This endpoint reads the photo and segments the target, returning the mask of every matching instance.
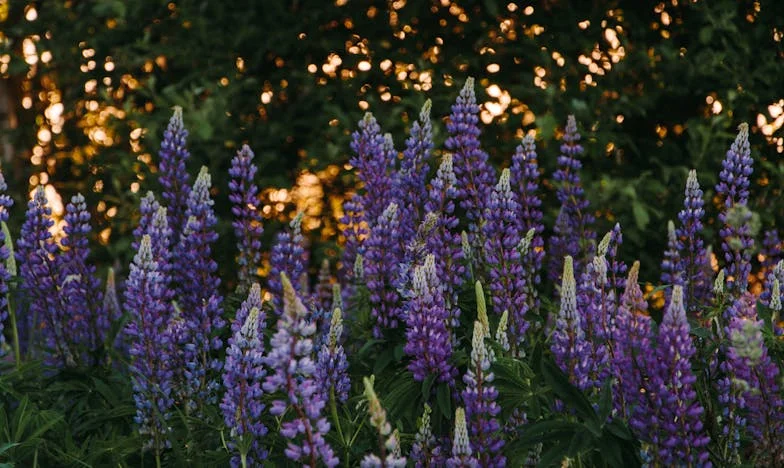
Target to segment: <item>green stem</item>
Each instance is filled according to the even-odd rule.
[[[345,437],[344,437],[338,416],[335,395],[334,391],[334,387],[330,387],[330,407],[332,418],[333,419],[342,444],[345,449],[345,462],[348,466],[350,454],[349,449],[350,445],[346,443]]]
[[[247,468],[247,453],[244,451],[243,450],[240,454],[240,459],[242,468]]]
[[[156,462],[156,468],[161,468],[161,463],[160,452],[156,450],[155,458]]]
[[[18,370],[21,365],[21,352],[19,339],[19,335],[15,311],[11,297],[10,293],[7,297],[8,306],[11,322],[13,342],[14,354],[16,366]]]

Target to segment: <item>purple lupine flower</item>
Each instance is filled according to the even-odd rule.
[[[125,297],[125,308],[130,317],[125,333],[131,339],[130,352],[131,362],[130,369],[132,377],[135,401],[137,410],[135,420],[141,434],[145,440],[145,447],[151,448],[159,455],[162,450],[170,446],[168,434],[170,430],[168,422],[174,403],[172,396],[172,382],[171,351],[175,345],[166,333],[168,306],[166,302],[166,285],[153,257],[152,244],[150,235],[144,235],[141,240],[139,249],[134,258],[126,285]]]
[[[159,167],[160,176],[159,180],[163,188],[162,197],[168,209],[168,224],[174,235],[170,242],[176,243],[184,228],[187,221],[187,203],[191,189],[189,183],[190,177],[186,168],[186,162],[191,157],[186,147],[188,132],[184,127],[182,115],[182,108],[176,106],[164,134],[159,153],[160,160]]]
[[[177,302],[182,312],[187,332],[183,358],[185,362],[184,376],[185,393],[190,396],[191,403],[200,407],[204,402],[213,401],[219,382],[208,374],[209,369],[220,370],[221,362],[212,354],[223,347],[221,339],[215,332],[225,325],[222,315],[222,297],[219,291],[220,279],[216,274],[218,265],[212,257],[212,245],[217,239],[217,234],[214,229],[217,222],[212,206],[213,202],[209,194],[211,182],[207,168],[203,166],[188,199],[186,214],[187,220],[173,257],[175,280],[173,284],[177,292]]]
[[[350,387],[350,382],[348,374],[348,363],[345,351],[340,342],[343,330],[343,322],[341,309],[335,308],[332,313],[328,339],[321,347],[318,356],[315,376],[325,400],[334,398],[337,403],[345,403],[348,399]]]
[[[232,204],[232,213],[234,217],[232,224],[237,241],[238,255],[238,272],[239,290],[243,291],[247,289],[257,276],[257,272],[261,259],[261,237],[263,233],[263,218],[258,206],[258,188],[253,181],[258,168],[253,162],[254,154],[248,145],[244,145],[231,162],[229,188],[230,192],[229,199]]]
[[[771,299],[769,305],[772,312],[771,317],[771,323],[774,335],[778,337],[784,334],[784,327],[782,326],[781,319],[782,302],[781,297],[781,282],[776,278],[774,278],[771,288]]]
[[[383,407],[373,387],[374,383],[374,378],[365,377],[363,380],[365,390],[364,395],[368,403],[368,410],[370,417],[370,423],[378,432],[380,455],[373,454],[369,454],[364,457],[360,464],[361,468],[404,468],[406,465],[406,458],[401,456],[399,437],[397,430],[393,431],[387,419],[386,411]]]
[[[9,314],[8,294],[9,290],[9,283],[12,277],[12,273],[7,269],[7,263],[11,254],[7,243],[12,241],[6,238],[6,228],[0,229],[0,358],[4,355],[5,344],[4,331],[4,326]],[[13,200],[10,196],[6,194],[7,186],[3,175],[0,171],[0,223],[4,224],[8,222],[10,209],[13,205]]]
[[[413,274],[410,297],[405,306],[405,314],[407,323],[405,351],[412,359],[408,367],[417,381],[423,381],[429,375],[435,375],[440,382],[452,382],[456,371],[450,360],[452,353],[452,342],[449,324],[449,313],[446,308],[444,296],[436,269],[434,255],[430,254],[426,258],[423,265],[416,267]]]
[[[690,359],[695,355],[696,350],[689,334],[690,330],[683,301],[683,287],[676,285],[659,329],[655,358],[651,357],[649,362],[651,379],[645,386],[657,404],[652,416],[657,419],[655,426],[660,430],[650,433],[651,442],[658,458],[666,467],[684,463],[704,466],[709,465],[709,455],[706,448],[710,439],[703,427],[702,417],[704,410],[696,395],[694,387],[696,378],[692,371]]]
[[[763,271],[770,271],[782,258],[782,242],[779,236],[779,233],[777,229],[773,228],[764,232],[764,237],[762,242],[761,253],[764,258],[762,262],[762,267]]]
[[[452,444],[452,456],[446,460],[446,466],[450,468],[477,468],[481,466],[477,458],[473,456],[472,445],[469,439],[465,410],[459,406],[455,411],[455,426]]]
[[[486,203],[485,223],[483,229],[485,242],[483,247],[484,259],[483,263],[487,271],[489,286],[495,313],[500,315],[503,311],[508,310],[510,314],[511,343],[514,351],[522,346],[528,326],[525,316],[528,310],[525,293],[526,290],[520,252],[517,247],[521,239],[519,216],[520,207],[510,185],[510,169],[504,169],[497,184],[491,193],[490,198]]]
[[[587,386],[599,389],[610,374],[611,337],[615,315],[616,302],[615,293],[608,280],[608,263],[606,259],[606,255],[612,236],[611,232],[606,234],[598,246],[597,253],[586,267],[581,279],[578,289],[577,301],[580,318],[580,327],[584,334],[590,356],[589,361],[591,365]]]
[[[778,280],[780,285],[784,283],[784,260],[777,263],[767,274],[766,281],[760,299],[766,305],[770,306],[771,302],[773,299],[772,287],[775,280]]]
[[[54,225],[43,186],[39,186],[29,202],[20,236],[17,242],[16,259],[19,265],[19,272],[21,279],[20,292],[29,302],[28,318],[29,346],[34,346],[38,343],[36,334],[40,332],[47,362],[58,367],[75,365],[79,356],[74,356],[67,327],[69,317],[65,316],[60,300],[58,285],[59,280],[55,262],[55,256],[59,250],[49,230]]]
[[[445,148],[453,153],[454,170],[457,181],[457,198],[460,208],[464,211],[469,222],[469,235],[473,249],[478,251],[482,245],[480,229],[484,218],[486,203],[489,199],[495,177],[495,171],[488,161],[488,154],[480,148],[479,107],[476,101],[473,78],[468,77],[452,109],[447,126],[449,136],[445,142]]]
[[[433,148],[431,118],[430,120],[431,101],[427,100],[423,106],[419,115],[419,119],[412,124],[410,135],[406,142],[406,147],[403,153],[397,186],[397,190],[401,208],[401,227],[403,239],[407,242],[413,239],[417,227],[421,220],[422,214],[420,210],[426,203],[428,194],[426,185],[431,152]]]
[[[647,425],[649,419],[650,405],[647,395],[641,394],[640,389],[648,379],[647,356],[651,349],[653,340],[652,321],[646,313],[648,306],[638,282],[640,264],[637,260],[629,270],[624,293],[621,298],[613,331],[613,362],[615,409],[621,414],[627,417],[635,434],[639,436],[649,430]]]
[[[235,318],[231,324],[231,334],[234,335],[239,333],[249,314],[252,309],[256,308],[262,311],[262,318],[267,319],[263,313],[263,303],[260,285],[257,283],[253,283],[246,298],[245,298],[236,312]]]
[[[352,134],[351,148],[356,155],[348,162],[357,170],[357,176],[364,188],[364,192],[361,196],[361,203],[366,221],[374,221],[381,215],[389,203],[388,199],[393,187],[393,181],[391,176],[397,157],[391,142],[391,138],[382,135],[380,127],[373,115],[369,111],[359,123],[359,129]]]
[[[751,253],[754,244],[749,223],[752,215],[747,207],[749,194],[750,176],[753,170],[748,137],[748,126],[745,122],[739,125],[739,133],[726,155],[716,188],[716,192],[725,207],[718,216],[723,225],[719,232],[722,239],[722,248],[727,266],[727,285],[730,292],[734,294],[740,294],[746,290],[751,269]]]
[[[401,269],[400,265],[404,257],[404,248],[402,243],[400,225],[400,214],[397,203],[392,202],[385,210],[372,227],[368,238],[365,243],[366,247],[364,274],[368,291],[372,315],[376,322],[373,331],[375,337],[380,338],[384,335],[384,330],[397,328],[399,321],[403,318],[402,301],[398,290],[401,279]]]
[[[502,467],[506,465],[506,457],[500,453],[505,442],[500,434],[500,425],[497,417],[501,409],[497,402],[498,392],[493,384],[494,375],[490,370],[490,366],[493,359],[492,352],[486,347],[485,340],[486,334],[484,325],[479,321],[475,321],[472,340],[472,349],[469,366],[463,378],[466,387],[461,393],[463,401],[471,439],[471,446],[482,466],[495,467]]]
[[[684,287],[684,302],[688,312],[692,312],[709,299],[711,286],[709,278],[705,273],[710,267],[709,260],[701,233],[703,228],[702,219],[705,213],[704,208],[703,192],[700,187],[695,170],[691,170],[688,176],[685,192],[684,207],[678,215],[681,224],[677,230],[677,245],[681,261],[680,266]]]
[[[418,429],[409,457],[416,468],[423,468],[440,466],[445,463],[441,452],[441,448],[432,432],[430,419],[431,407],[425,402],[423,414],[418,424]]]
[[[562,257],[568,255],[573,257],[575,265],[575,272],[579,276],[583,258],[593,251],[591,245],[595,239],[595,233],[590,229],[595,217],[589,212],[589,203],[582,188],[579,174],[582,164],[578,158],[583,152],[583,148],[579,143],[581,137],[578,132],[575,117],[571,114],[567,120],[563,142],[560,149],[562,154],[558,158],[558,169],[554,174],[553,179],[558,185],[556,195],[561,204],[561,208],[556,225],[556,231],[552,240],[549,274],[552,281],[556,281],[561,277]]]
[[[668,237],[667,246],[661,265],[662,272],[661,277],[661,282],[668,285],[684,285],[684,273],[682,267],[682,261],[680,257],[680,250],[678,247],[679,243],[675,226],[676,225],[669,219],[667,226]]]
[[[590,357],[590,346],[586,341],[579,314],[577,309],[576,282],[574,277],[573,260],[571,256],[565,257],[560,295],[561,296],[560,307],[552,336],[551,348],[556,362],[563,372],[567,374],[572,384],[583,390],[589,387]]]
[[[302,233],[301,223],[304,214],[300,211],[289,224],[289,229],[281,231],[276,235],[276,243],[273,247],[270,254],[270,271],[268,282],[268,288],[272,296],[275,310],[281,311],[283,292],[280,277],[281,273],[285,273],[287,277],[292,278],[295,283],[299,285],[304,275],[307,275],[307,267],[309,260],[309,256]],[[303,294],[304,291],[297,291]]]
[[[263,393],[261,385],[266,373],[264,368],[263,345],[263,334],[266,327],[266,318],[264,313],[255,303],[254,292],[242,306],[253,304],[250,310],[244,317],[239,313],[232,325],[232,330],[237,329],[229,339],[223,375],[224,396],[220,405],[226,425],[229,429],[232,440],[229,445],[230,449],[239,453],[232,456],[231,463],[233,467],[254,466],[266,458],[267,453],[260,440],[267,434],[268,430],[261,419],[265,406],[262,400]]]
[[[308,312],[285,273],[281,273],[281,282],[283,289],[283,312],[277,322],[277,331],[271,341],[271,350],[265,359],[265,363],[272,373],[267,376],[262,388],[269,393],[281,391],[284,398],[274,400],[270,409],[272,415],[278,417],[288,415],[281,424],[280,434],[289,441],[284,453],[291,460],[315,468],[319,460],[330,467],[337,466],[339,461],[324,438],[330,427],[329,421],[321,415],[326,403],[313,377],[316,371],[313,359],[313,348],[311,336],[316,332],[316,326],[309,320]]]
[[[59,277],[60,301],[68,321],[67,331],[70,340],[76,347],[85,348],[86,353],[80,357],[80,362],[96,365],[103,361],[102,350],[110,325],[110,317],[103,313],[103,299],[99,281],[95,276],[95,267],[87,263],[90,252],[87,235],[91,232],[89,213],[83,195],[77,194],[66,206],[64,231],[67,236],[61,241],[65,250],[55,259]]]
[[[444,154],[435,177],[431,180],[428,198],[425,204],[425,213],[433,213],[437,218],[432,229],[426,229],[427,233],[424,243],[426,251],[435,255],[437,273],[443,287],[446,308],[450,315],[451,321],[451,326],[457,326],[461,310],[457,306],[459,290],[465,279],[466,273],[461,237],[456,231],[458,224],[458,219],[454,212],[457,193],[457,180],[454,173],[452,154]],[[427,215],[422,224],[427,224]]]
[[[778,382],[779,368],[769,355],[762,334],[763,321],[752,318],[742,318],[738,317],[733,319],[727,330],[731,345],[727,354],[727,361],[731,370],[734,389],[742,395],[747,411],[747,425],[752,441],[756,462],[763,466],[780,466],[784,461],[784,447],[781,442],[781,438],[784,433],[784,401],[781,396]]]
[[[518,147],[512,159],[510,183],[518,198],[520,209],[521,233],[527,233],[533,230],[527,249],[523,255],[523,262],[526,266],[525,271],[525,295],[529,310],[537,310],[539,306],[539,301],[536,289],[541,280],[541,271],[544,255],[544,242],[543,235],[544,227],[541,206],[542,202],[538,193],[539,187],[539,170],[534,136],[526,135]]]
[[[608,271],[608,278],[610,286],[616,290],[616,297],[620,296],[625,287],[625,276],[627,272],[627,266],[620,258],[618,251],[623,242],[623,237],[620,223],[616,223],[610,232],[611,236],[609,246],[607,251]]]

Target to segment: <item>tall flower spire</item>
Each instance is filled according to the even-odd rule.
[[[501,409],[497,402],[498,392],[493,385],[494,375],[490,370],[491,361],[493,360],[492,351],[487,348],[485,342],[486,334],[484,325],[475,320],[472,341],[472,350],[468,369],[463,378],[466,388],[461,392],[471,437],[471,446],[482,466],[505,466],[506,458],[500,453],[505,441],[499,436],[500,425],[497,417]]]
[[[254,154],[248,145],[244,145],[231,161],[229,188],[230,192],[229,197],[232,204],[232,213],[234,217],[232,224],[237,241],[238,255],[238,273],[239,287],[242,292],[247,289],[256,277],[256,271],[260,264],[261,256],[261,237],[263,233],[263,218],[258,207],[258,188],[253,181],[258,168],[253,162]]]
[[[429,162],[433,148],[432,133],[432,125],[430,116],[431,108],[431,101],[427,100],[420,111],[419,119],[412,124],[409,138],[406,141],[406,147],[403,153],[397,186],[398,196],[402,212],[401,221],[402,237],[408,242],[413,239],[417,225],[421,222],[421,216],[425,213],[420,213],[420,208],[424,206],[427,200],[427,190],[426,183],[429,170]]]
[[[170,430],[168,422],[174,403],[172,395],[172,373],[170,351],[177,345],[169,340],[169,334],[165,332],[167,321],[166,286],[158,269],[158,263],[154,260],[150,234],[145,234],[141,239],[139,249],[134,258],[126,285],[125,298],[125,307],[130,317],[125,333],[130,339],[131,373],[137,410],[135,420],[141,435],[146,439],[145,447],[153,449],[158,456],[169,445],[168,434]]]
[[[469,438],[465,412],[464,408],[458,407],[455,411],[455,426],[452,444],[452,456],[446,462],[446,466],[450,468],[478,468],[480,465],[478,459],[473,456],[473,452]]]
[[[400,266],[404,256],[400,225],[401,221],[398,204],[391,202],[371,228],[371,232],[366,242],[365,266],[364,271],[371,309],[371,313],[376,323],[373,330],[374,336],[379,338],[383,336],[385,329],[395,329],[403,318],[402,313],[402,302],[398,289],[400,285],[401,270]]]
[[[470,234],[472,245],[476,250],[482,243],[477,239],[485,212],[486,202],[489,198],[495,176],[494,168],[488,163],[488,155],[480,146],[479,137],[481,133],[478,125],[479,119],[478,115],[479,111],[474,90],[474,79],[468,77],[452,109],[447,126],[449,136],[445,143],[445,148],[453,153],[454,169],[457,180],[457,198],[460,208],[464,211],[469,222]]]
[[[670,285],[683,285],[684,281],[684,273],[682,267],[682,262],[680,256],[679,242],[675,225],[671,219],[667,224],[667,248],[664,254],[664,258],[661,265],[662,272],[661,279],[662,283]]]
[[[236,319],[231,328],[240,325],[229,341],[223,375],[223,382],[225,393],[220,406],[223,413],[225,424],[229,427],[232,440],[229,448],[239,453],[232,458],[232,466],[253,466],[266,458],[266,451],[261,445],[261,439],[268,433],[267,428],[260,419],[265,408],[262,398],[261,383],[266,374],[263,364],[263,334],[266,327],[264,313],[254,305],[241,323]]]
[[[719,220],[724,224],[719,232],[722,239],[722,248],[727,266],[727,285],[731,293],[738,295],[746,290],[751,269],[751,257],[754,241],[751,235],[751,228],[749,224],[752,215],[747,207],[749,194],[750,176],[753,172],[748,133],[748,124],[742,123],[739,127],[738,135],[726,155],[716,188],[716,192],[723,204],[723,209],[719,215]]]
[[[87,263],[90,251],[87,235],[92,231],[89,222],[91,217],[87,210],[84,197],[79,193],[66,205],[65,224],[64,231],[66,236],[61,243],[66,250],[59,255],[56,261],[59,278],[60,295],[65,315],[68,319],[67,332],[76,346],[84,350],[81,362],[97,366],[103,359],[103,347],[110,325],[110,317],[103,313],[103,299],[99,281],[95,275],[95,267]]]
[[[702,219],[705,213],[704,209],[703,192],[700,187],[695,170],[691,170],[688,175],[685,192],[684,208],[680,212],[678,216],[681,224],[677,231],[678,247],[684,284],[684,301],[688,311],[693,311],[701,304],[705,303],[710,297],[710,280],[704,273],[709,269],[708,258],[701,232],[703,228]]]
[[[328,338],[319,351],[315,375],[325,400],[333,398],[338,403],[345,403],[348,399],[350,387],[350,382],[348,374],[348,363],[345,351],[341,342],[343,330],[343,323],[342,312],[340,308],[335,308],[332,313]]]
[[[361,463],[361,468],[380,468],[384,467],[393,468],[404,468],[406,465],[406,458],[401,456],[399,436],[397,430],[392,431],[391,426],[387,420],[386,411],[383,407],[374,389],[374,379],[365,377],[363,381],[365,388],[364,395],[368,403],[368,410],[370,417],[370,425],[377,429],[378,435],[380,455],[372,454],[367,454]]]
[[[435,264],[435,257],[431,254],[426,257],[424,264],[415,268],[412,281],[412,296],[406,303],[406,315],[407,324],[405,352],[413,359],[408,366],[417,381],[423,381],[429,375],[435,375],[440,382],[451,382],[456,371],[450,361],[452,353],[452,340],[449,325],[449,313],[445,307],[445,302]]]
[[[6,232],[5,225],[0,231],[0,357],[2,356],[5,342],[4,333],[4,326],[9,313],[8,295],[9,289],[9,283],[12,276],[7,267],[7,263],[11,254],[8,245],[12,240],[6,238]],[[4,224],[8,222],[9,216],[9,211],[13,205],[13,200],[10,196],[6,194],[7,186],[2,172],[0,172],[0,224]]]
[[[189,184],[190,177],[186,168],[186,162],[190,158],[190,154],[186,147],[186,141],[188,133],[183,124],[182,108],[176,106],[164,134],[159,153],[159,168],[160,176],[159,180],[163,188],[162,197],[168,209],[169,225],[174,234],[172,242],[176,242],[185,226],[187,219],[185,212],[187,208],[187,201],[191,190]]]
[[[573,267],[573,260],[571,256],[567,256],[564,261],[563,275],[560,293],[561,299],[560,309],[557,316],[552,338],[551,348],[557,364],[569,377],[572,384],[584,390],[589,386],[588,376],[590,369],[590,351],[577,309],[576,284]]]
[[[44,348],[48,350],[46,357],[49,362],[58,366],[70,366],[75,364],[75,360],[79,356],[74,356],[70,341],[70,336],[66,334],[64,328],[68,320],[61,306],[58,288],[58,277],[54,258],[59,250],[49,230],[54,225],[43,186],[39,186],[29,202],[17,244],[16,259],[19,265],[19,273],[22,280],[20,287],[22,294],[29,299],[29,320],[27,325],[30,336],[28,338],[30,346],[38,345],[35,333],[40,330]]]
[[[437,443],[436,437],[433,434],[430,421],[431,407],[425,402],[423,413],[418,425],[418,430],[410,454],[410,458],[416,468],[423,468],[433,466],[439,466],[444,463],[441,448]]]
[[[579,277],[581,262],[584,256],[593,249],[591,245],[595,238],[595,233],[590,229],[595,217],[589,212],[589,203],[582,188],[579,174],[582,164],[578,158],[584,151],[579,142],[581,137],[578,132],[575,117],[571,114],[567,120],[563,142],[561,146],[561,154],[558,158],[558,168],[553,177],[558,186],[556,193],[558,199],[561,203],[561,208],[556,225],[556,231],[552,241],[551,250],[553,254],[550,261],[550,278],[554,281],[560,278],[562,257],[567,255],[572,256],[575,264],[575,270]]]
[[[668,466],[681,463],[686,463],[702,465],[708,462],[709,455],[706,449],[709,439],[703,426],[702,417],[704,410],[697,397],[694,387],[696,379],[692,371],[690,359],[695,355],[696,350],[690,336],[690,330],[683,301],[683,287],[677,284],[673,289],[671,300],[660,326],[655,359],[650,360],[650,373],[652,377],[647,386],[655,401],[662,402],[655,410],[659,431],[651,431],[653,448],[664,465]]]
[[[519,203],[511,189],[509,169],[504,169],[497,184],[491,193],[486,209],[484,231],[484,264],[487,271],[489,284],[495,312],[500,315],[505,310],[511,311],[509,327],[511,330],[512,344],[515,349],[522,345],[528,325],[524,317],[528,309],[525,293],[526,290],[520,252],[517,247],[521,239],[519,215]]]
[[[528,309],[538,309],[539,302],[536,289],[541,280],[540,275],[544,254],[544,242],[543,235],[544,227],[541,206],[542,202],[539,193],[539,170],[534,136],[526,135],[518,147],[512,159],[510,183],[519,200],[521,223],[520,232],[526,234],[533,230],[528,246],[523,255],[523,263],[526,267],[525,275],[527,280],[525,286]]]
[[[282,285],[279,279],[282,272],[297,284],[302,280],[303,275],[307,275],[307,268],[309,261],[309,254],[306,248],[301,224],[304,214],[300,211],[290,223],[288,229],[277,233],[276,242],[271,251],[270,258],[271,269],[268,282],[268,286],[277,310],[281,310],[283,292]]]
[[[338,466],[339,462],[325,438],[331,424],[321,415],[326,403],[314,379],[315,369],[312,338],[316,328],[308,316],[308,312],[285,273],[280,275],[283,292],[283,312],[278,320],[276,332],[271,341],[271,350],[264,360],[271,373],[267,376],[262,388],[269,393],[280,392],[280,398],[273,401],[270,412],[274,416],[283,418],[280,428],[280,433],[288,442],[285,454],[290,460],[315,468],[319,461],[330,467]]]

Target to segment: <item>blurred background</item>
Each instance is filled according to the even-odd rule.
[[[582,174],[601,232],[620,222],[624,231],[623,257],[643,260],[643,277],[657,278],[669,220],[679,211],[688,168],[696,168],[710,205],[721,162],[740,122],[750,123],[755,169],[752,191],[763,230],[784,216],[779,199],[784,177],[781,165],[784,143],[784,2],[735,0],[600,1],[336,0],[248,1],[0,0],[0,163],[17,206],[11,222],[14,233],[32,186],[45,184],[56,215],[62,215],[63,201],[81,191],[94,211],[96,261],[126,263],[130,258],[130,237],[140,196],[157,189],[155,173],[160,138],[174,106],[181,106],[190,135],[191,173],[206,164],[212,173],[224,247],[217,249],[227,266],[234,252],[226,188],[228,163],[241,144],[248,142],[257,154],[268,238],[299,210],[305,210],[304,227],[315,249],[315,261],[337,249],[342,200],[355,189],[348,161],[350,134],[365,111],[372,111],[401,150],[409,125],[426,99],[432,99],[437,148],[445,137],[444,120],[466,77],[475,76],[484,127],[483,144],[497,165],[507,164],[522,135],[535,131],[544,173],[548,227],[558,211],[548,180],[554,168],[566,115],[576,114],[586,149]]]

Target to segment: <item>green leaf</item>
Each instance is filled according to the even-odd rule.
[[[641,231],[646,228],[650,220],[650,218],[646,207],[639,201],[636,200],[632,202],[632,210],[636,225]]]
[[[600,424],[591,404],[582,392],[571,384],[568,380],[568,378],[554,362],[548,359],[542,361],[541,367],[542,375],[546,383],[553,391],[567,406],[572,407],[576,411],[578,416],[583,419],[586,423],[593,422],[595,426],[599,426]]]
[[[432,390],[432,386],[435,381],[436,375],[430,374],[424,379],[422,383],[421,390],[422,397],[426,402],[429,398]]]
[[[451,420],[452,415],[451,394],[449,386],[446,384],[440,384],[438,387],[436,397],[438,406],[442,414],[446,419]]]

